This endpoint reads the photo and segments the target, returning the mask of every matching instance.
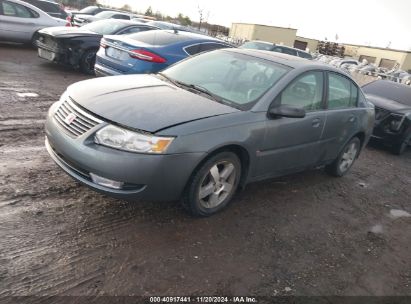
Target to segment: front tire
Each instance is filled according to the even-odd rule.
[[[326,172],[334,176],[341,177],[345,175],[349,170],[352,166],[360,151],[361,142],[358,137],[354,137],[346,144],[334,162],[329,165],[325,167]]]
[[[411,141],[411,136],[408,138],[407,138],[400,143],[396,144],[392,146],[392,152],[397,155],[399,155],[403,154],[406,150]]]
[[[185,192],[183,199],[183,205],[192,215],[206,217],[214,214],[220,211],[228,205],[238,187],[241,176],[241,163],[237,155],[231,152],[221,152],[211,157],[200,166],[194,173],[190,180]]]
[[[90,75],[95,75],[94,68],[96,57],[97,50],[87,50],[83,55],[80,61],[80,70],[84,73]]]

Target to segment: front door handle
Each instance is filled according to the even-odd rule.
[[[349,121],[350,122],[355,122],[356,118],[355,116],[350,116]]]
[[[312,127],[317,128],[320,126],[321,122],[322,121],[318,118],[314,119],[313,119],[312,123]]]

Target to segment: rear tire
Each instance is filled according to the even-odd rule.
[[[236,154],[228,151],[219,153],[211,157],[202,164],[193,174],[186,188],[183,198],[183,205],[186,210],[194,216],[205,217],[210,216],[222,210],[228,205],[236,191],[241,177],[241,162]]]
[[[27,43],[27,46],[33,48],[33,49],[37,49],[36,41],[39,37],[39,33],[37,32],[35,32],[32,37],[30,41],[30,42]]]
[[[94,67],[95,63],[97,50],[87,50],[83,55],[80,61],[80,70],[84,73],[90,75],[95,75]]]
[[[334,162],[329,165],[325,167],[326,172],[333,176],[340,177],[344,176],[349,170],[352,166],[360,151],[361,143],[360,139],[358,137],[354,137],[346,144],[338,156],[334,161]]]

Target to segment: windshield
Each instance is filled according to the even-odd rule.
[[[288,72],[291,68],[266,60],[243,54],[221,50],[205,53],[191,58],[173,66],[165,70],[162,74],[175,81],[201,88],[206,90],[213,95],[218,97],[222,103],[244,110],[250,109],[265,92],[269,89],[283,76]]]
[[[103,20],[90,23],[83,26],[82,25],[82,29],[84,29],[97,33],[101,35],[108,35],[116,33],[118,31],[126,26],[127,25],[123,22],[116,20],[112,19],[114,20]]]
[[[263,50],[270,51],[273,49],[273,45],[268,43],[256,42],[247,42],[240,46],[240,48],[251,49]]]
[[[411,87],[401,84],[390,81],[374,81],[362,87],[364,93],[379,96],[391,100],[398,102],[405,105],[411,106]]]
[[[95,15],[96,18],[108,18],[112,16],[112,15],[116,13],[112,11],[104,11],[102,12],[101,12]]]

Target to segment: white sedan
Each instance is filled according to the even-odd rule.
[[[62,26],[66,25],[66,21],[58,18],[52,17],[38,8],[25,2],[18,0],[0,0],[0,41],[28,43],[32,41],[36,32],[42,28],[54,26]]]

